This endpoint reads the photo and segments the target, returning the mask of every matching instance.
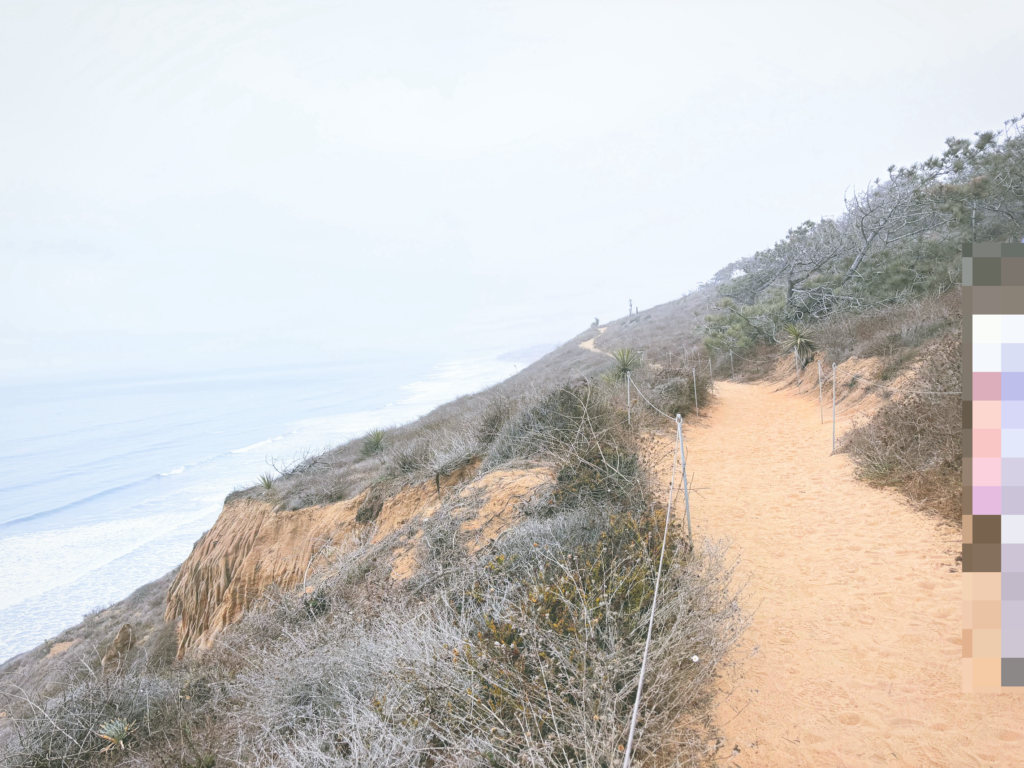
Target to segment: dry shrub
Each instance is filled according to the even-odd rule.
[[[937,297],[927,298],[911,303],[896,304],[861,314],[846,313],[838,314],[816,325],[814,330],[819,346],[828,362],[842,363],[851,356],[865,357],[902,358],[902,368],[915,359],[917,351],[954,328],[959,330],[961,296],[958,288]]]
[[[421,604],[395,600],[373,620],[356,622],[330,615],[288,632],[284,644],[249,656],[253,666],[235,681],[228,720],[239,737],[237,760],[252,765],[315,766],[491,765],[496,766],[610,766],[619,761],[627,732],[650,608],[663,516],[591,509],[536,521],[511,536],[488,562],[455,571],[449,584]],[[694,557],[672,543],[667,561],[639,727],[637,763],[655,759],[667,766],[699,763],[705,747],[715,667],[743,625],[720,551],[710,544]]]
[[[873,484],[898,487],[907,493],[909,497],[946,516],[958,517],[961,506],[962,429],[961,390],[961,341],[958,329],[926,349],[922,355],[923,362],[905,387],[910,392],[896,392],[875,414],[867,424],[851,431],[844,441],[843,449],[849,453],[858,466],[860,475]],[[925,392],[954,393],[950,394],[922,394]]]
[[[651,404],[672,419],[677,413],[686,416],[709,405],[712,399],[713,385],[706,359],[700,364],[677,360],[673,364],[663,361],[656,364],[649,364],[634,373],[632,377],[633,382],[643,397],[636,392],[632,393],[632,417],[641,419],[640,424],[665,427],[664,416],[653,411],[643,399],[647,398]],[[624,406],[625,396],[624,391],[621,396]]]
[[[599,386],[585,380],[557,387],[542,397],[524,398],[518,411],[497,430],[483,462],[484,469],[530,460],[540,460],[561,469],[568,467],[575,469],[583,464],[593,467],[615,462],[628,447],[630,440],[624,419],[617,411],[617,388],[612,385]]]
[[[763,344],[759,344],[734,353],[731,360],[727,352],[716,358],[715,364],[722,377],[727,376],[732,376],[735,370],[735,379],[742,381],[756,381],[765,379],[771,375],[779,358],[780,352],[778,348]]]
[[[197,723],[196,713],[210,696],[208,689],[198,694],[198,681],[184,666],[158,675],[148,671],[142,658],[117,674],[102,674],[97,668],[83,678],[69,677],[57,696],[30,704],[14,690],[7,693],[2,704],[9,713],[22,711],[24,715],[11,717],[5,738],[0,745],[0,763],[15,768],[69,767],[111,762],[116,757],[101,753],[110,742],[100,737],[102,727],[116,718],[132,725],[132,735],[125,741],[131,761],[145,765],[160,765],[163,756],[173,751],[176,765],[188,765],[187,759],[201,760],[206,751],[199,740],[188,738]],[[172,751],[165,747],[171,743],[176,744]],[[155,752],[154,746],[164,747]]]

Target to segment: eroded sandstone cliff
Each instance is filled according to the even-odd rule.
[[[414,574],[420,533],[416,525],[433,516],[446,500],[473,501],[462,506],[468,510],[461,524],[467,550],[472,553],[488,545],[520,519],[523,507],[554,481],[554,473],[546,467],[496,471],[478,475],[478,461],[454,473],[405,488],[385,500],[376,519],[365,523],[357,519],[370,491],[341,502],[295,510],[276,509],[272,498],[229,498],[213,527],[199,539],[169,588],[165,620],[177,623],[179,658],[189,647],[209,647],[216,635],[239,618],[270,585],[291,589],[309,577],[316,555],[328,546],[336,553],[379,543],[393,535],[392,578],[400,580]]]

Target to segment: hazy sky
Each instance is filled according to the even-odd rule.
[[[841,210],[844,189],[941,150],[944,138],[996,127],[1024,109],[1019,60],[1024,4],[1017,2],[692,3],[598,2],[137,2],[1,2],[0,20],[0,376],[42,375],[77,367],[322,359],[366,349],[428,349],[443,355],[489,346],[510,348],[567,339],[594,319],[625,315],[628,298],[646,307],[680,296],[730,261],[773,243],[793,224]]]

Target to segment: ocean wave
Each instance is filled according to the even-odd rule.
[[[257,448],[271,444],[276,441],[283,439],[283,436],[277,436],[277,437],[261,441],[243,448],[237,449],[230,451],[231,454],[247,453]]]
[[[171,512],[119,520],[111,520],[54,530],[32,532],[0,538],[0,582],[6,586],[0,593],[0,610],[18,604],[54,588],[80,581],[99,568],[144,546],[184,528],[188,529],[215,518],[221,504],[208,501],[187,513]]]

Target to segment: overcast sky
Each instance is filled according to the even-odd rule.
[[[131,2],[2,2],[0,11],[0,378],[126,363],[175,365],[327,359],[370,348],[401,354],[416,347],[446,357],[485,347],[510,349],[569,338],[593,321],[625,314],[629,298],[644,307],[679,297],[729,262],[771,244],[800,221],[839,212],[846,188],[942,150],[944,138],[995,127],[1024,108],[1019,56],[1024,3],[798,3],[492,2]]]

